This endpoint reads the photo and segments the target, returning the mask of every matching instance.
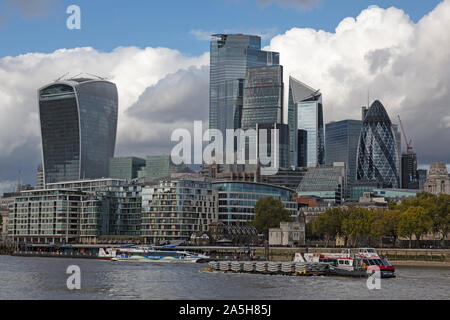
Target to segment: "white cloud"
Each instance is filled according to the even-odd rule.
[[[429,163],[435,160],[450,162],[450,148],[448,148],[450,107],[450,37],[450,0],[445,0],[416,24],[401,9],[371,7],[363,11],[355,18],[350,17],[342,20],[333,33],[320,30],[293,28],[285,33],[274,37],[266,49],[279,52],[287,83],[289,74],[322,91],[324,100],[325,122],[349,118],[360,119],[361,106],[366,105],[368,89],[372,100],[379,99],[385,106],[393,122],[397,122],[397,115],[400,114],[408,135],[413,141],[413,145],[422,163]]]

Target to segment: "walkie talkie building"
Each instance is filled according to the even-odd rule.
[[[45,86],[38,90],[39,110],[41,129],[44,178],[44,184],[65,181],[70,181],[88,178],[97,178],[108,177],[109,172],[109,161],[114,155],[118,115],[118,95],[116,85],[108,81],[98,79],[78,78],[59,81]]]
[[[370,107],[364,119],[359,140],[357,159],[357,180],[366,181],[372,181],[380,184],[384,187],[393,188],[399,188],[398,148],[390,119],[383,105],[377,100]]]

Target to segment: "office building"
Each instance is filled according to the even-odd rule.
[[[296,190],[296,193],[298,197],[313,196],[318,197],[324,201],[333,205],[337,204],[337,205],[341,204],[344,200],[346,192],[346,166],[344,162],[338,162],[328,166],[324,165],[320,166],[311,166],[307,168],[307,172],[305,174]]]
[[[284,89],[283,80],[283,67],[279,65],[274,66],[258,67],[252,67],[247,69],[246,73],[242,114],[242,120],[241,125],[242,129],[255,129],[257,124],[261,125],[264,124],[283,123],[283,93]]]
[[[116,85],[108,81],[98,79],[78,78],[58,81],[42,87],[38,92],[43,158],[44,184],[65,181],[76,180],[84,178],[97,178],[108,177],[109,172],[109,159],[114,156],[118,114],[118,95]]]
[[[176,165],[173,163],[170,155],[157,155],[153,156],[148,156],[145,161],[145,165],[138,171],[138,177],[139,181],[144,182],[149,182],[151,183],[163,178],[169,178],[172,173],[176,173],[184,170],[188,167],[184,164]]]
[[[238,34],[217,34],[212,36],[210,47],[210,94],[209,123],[210,129],[217,129],[221,131],[224,136],[224,149],[226,144],[225,135],[226,129],[231,129],[235,130],[241,127],[243,100],[247,68],[251,67],[279,65],[279,53],[273,52],[269,52],[261,50],[261,38],[257,36]]]
[[[348,188],[347,190],[350,191],[351,185],[356,181],[356,162],[359,138],[363,121],[355,120],[342,120],[344,121],[333,122],[326,124],[325,131],[325,155],[327,165],[331,165],[335,162],[343,162],[346,164],[347,172],[347,177],[346,177]],[[348,197],[349,193],[345,196]]]
[[[417,172],[417,174],[419,182],[419,188],[420,190],[424,190],[427,177],[427,175],[428,171],[425,169],[418,169]]]
[[[144,167],[146,163],[145,159],[134,157],[124,157],[120,158],[110,158],[110,166],[109,170],[110,174],[110,178],[119,179],[123,179],[129,181],[133,180],[138,178],[138,171]]]
[[[381,183],[384,188],[396,188],[400,187],[398,163],[399,165],[397,145],[390,119],[383,105],[377,100],[371,106],[368,111],[364,120],[359,139],[357,159],[357,180],[362,181],[367,181],[377,183]]]
[[[307,131],[307,148],[306,165],[319,164],[324,164],[325,158],[323,115],[322,95],[319,91],[312,88],[290,76],[289,88],[288,123],[290,130],[290,154],[291,166],[298,166],[298,135],[297,130],[299,129]]]
[[[226,181],[217,181],[212,183],[212,188],[218,191],[218,220],[227,225],[244,225],[248,222],[253,220],[255,216],[254,208],[259,199],[272,197],[272,198],[281,200],[286,210],[290,212],[291,217],[295,219],[297,216],[297,202],[293,200],[294,190],[287,188],[268,184],[252,182]]]
[[[419,180],[417,168],[417,154],[410,151],[402,154],[401,161],[401,189],[419,189]]]
[[[301,167],[306,168],[307,166],[308,145],[307,142],[307,131],[305,130],[297,130],[297,145],[296,152],[292,154],[294,154],[294,157],[296,153],[296,162],[295,162],[298,167]],[[291,165],[291,166],[295,168],[295,166]]]

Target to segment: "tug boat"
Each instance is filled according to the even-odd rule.
[[[377,271],[380,271],[381,278],[388,278],[395,277],[395,267],[391,265],[385,257],[381,258],[373,248],[359,248],[356,253],[352,253],[350,248],[338,253],[296,253],[295,260],[293,261],[310,262],[324,262],[329,264],[331,272],[337,275],[360,277],[367,277]]]

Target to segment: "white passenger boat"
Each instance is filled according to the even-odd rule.
[[[165,250],[158,250],[151,248],[147,248],[141,247],[139,248],[135,248],[119,249],[115,250],[115,256],[111,258],[111,261],[118,261],[141,262],[193,262],[193,263],[208,259],[209,257],[205,255],[197,254],[193,254],[185,251]]]

